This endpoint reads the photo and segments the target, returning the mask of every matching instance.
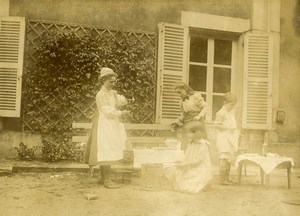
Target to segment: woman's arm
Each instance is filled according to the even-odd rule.
[[[118,94],[115,90],[114,92],[113,90],[116,102],[116,106],[123,106],[127,104],[128,102],[126,98],[122,95]]]
[[[198,120],[202,119],[200,118],[205,118],[205,117],[207,114],[209,110],[209,107],[202,96],[201,95],[200,93],[196,93],[194,96],[194,103],[195,103],[198,108],[199,106],[200,111],[198,115],[193,119]]]
[[[106,117],[111,118],[115,118],[121,116],[123,113],[123,111],[120,111],[118,110],[114,107],[109,104],[109,96],[106,95],[100,92],[99,92],[96,97],[96,103],[99,111],[105,115]]]

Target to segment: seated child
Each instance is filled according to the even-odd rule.
[[[208,144],[210,143],[203,137],[206,137],[205,128],[204,122],[196,121],[192,121],[187,123],[184,133],[188,136],[189,142],[183,159],[178,166],[166,167],[166,177],[172,185],[173,189],[177,191],[189,193],[197,193],[206,187],[209,182],[212,178],[211,164]]]

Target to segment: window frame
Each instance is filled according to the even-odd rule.
[[[237,70],[238,54],[237,56],[238,50],[238,40],[233,37],[230,39],[228,39],[228,34],[226,34],[223,39],[221,34],[217,37],[212,37],[204,33],[202,35],[200,30],[198,34],[192,34],[200,37],[204,36],[208,38],[207,57],[207,63],[196,63],[190,61],[190,44],[192,35],[189,32],[188,37],[188,43],[187,64],[187,83],[189,83],[190,75],[190,65],[194,65],[205,66],[207,67],[206,90],[205,92],[201,91],[195,91],[200,93],[206,97],[206,102],[210,108],[207,116],[206,121],[213,121],[215,117],[212,112],[213,112],[213,96],[222,96],[226,93],[213,93],[213,80],[214,68],[219,66],[221,68],[231,68],[231,82],[230,91],[236,94],[237,90]],[[232,42],[231,66],[227,66],[229,65],[214,64],[214,39],[229,40]]]
[[[197,33],[202,33],[212,37],[219,37],[233,39],[237,41],[237,55],[235,67],[235,76],[232,76],[233,83],[237,84],[233,87],[232,91],[237,93],[238,103],[236,108],[237,112],[237,120],[242,122],[242,110],[243,96],[242,92],[243,90],[244,68],[244,34],[249,31],[251,31],[251,20],[247,19],[232,17],[216,15],[204,13],[185,11],[181,11],[181,25],[188,27],[189,34]],[[212,118],[210,115],[208,118]]]
[[[187,82],[188,60],[187,55],[189,34],[193,33],[193,29],[202,32],[206,32],[213,37],[217,37],[223,35],[230,38],[235,37],[237,42],[237,57],[231,59],[236,60],[236,64],[232,64],[236,72],[232,77],[232,83],[237,85],[232,87],[232,92],[236,92],[238,100],[237,109],[237,123],[243,123],[237,126],[246,129],[269,129],[271,124],[271,118],[268,118],[268,122],[261,122],[259,118],[263,115],[268,115],[272,116],[272,108],[273,104],[272,99],[272,73],[274,72],[272,66],[272,55],[274,46],[272,40],[267,43],[265,39],[247,45],[247,40],[250,34],[259,38],[260,34],[250,29],[250,20],[206,14],[201,14],[189,12],[185,12],[182,20],[182,24],[159,23],[159,38],[158,49],[157,102],[156,123],[170,123],[175,121],[178,115],[179,99],[174,93],[172,87],[175,81],[181,80]],[[253,77],[249,77],[247,65],[251,64],[255,66],[260,65],[263,60],[265,69],[266,67],[269,75],[268,84],[268,94],[263,88],[263,93],[257,94],[257,90],[246,86],[245,81],[250,80],[252,82]],[[256,102],[256,111],[251,108],[244,105],[246,101],[252,103],[256,96],[261,96],[261,101],[265,102],[268,97],[267,107],[268,105],[268,111],[260,110],[261,104]],[[268,51],[267,58],[263,55],[255,57],[251,56],[250,50],[258,48],[261,52],[261,46],[263,44],[264,50]],[[165,32],[169,27],[176,28],[175,32],[180,29],[180,34],[173,35],[171,38],[167,39]],[[259,83],[261,80],[260,70],[255,69],[253,74]],[[257,117],[257,121],[247,125],[247,122],[252,116]],[[168,65],[177,67],[170,70],[164,67]],[[169,82],[164,82],[166,74],[168,77]],[[271,38],[271,34],[265,32],[264,34]],[[169,48],[173,48],[165,53],[164,51]],[[176,49],[174,49],[174,44],[176,40]],[[249,110],[249,115],[245,115]],[[170,116],[164,116],[164,113]],[[182,35],[179,39],[178,35]],[[173,56],[177,56],[175,60]],[[181,52],[179,57],[178,52]],[[191,16],[185,16],[191,14]],[[176,39],[174,42],[174,36]],[[164,95],[169,97],[163,97]]]

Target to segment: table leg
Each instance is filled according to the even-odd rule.
[[[238,167],[238,185],[242,184],[241,183],[242,167],[244,166],[241,164],[239,164]]]
[[[288,189],[292,188],[291,187],[291,168],[290,164],[287,168],[287,172],[288,184]]]
[[[263,169],[261,167],[260,170],[260,175],[261,181],[261,185],[264,185],[264,178],[265,174]]]
[[[247,174],[246,163],[244,166],[244,175],[247,176]]]
[[[266,174],[266,184],[267,188],[269,188],[270,182],[270,174]]]

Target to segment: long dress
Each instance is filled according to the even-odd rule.
[[[239,131],[237,130],[232,130],[218,129],[216,139],[216,146],[218,150],[220,158],[223,159],[232,159],[234,153],[238,151],[238,147]],[[235,118],[235,109],[229,111],[228,112],[224,106],[216,113],[216,117],[215,121],[225,126],[232,128],[236,128],[237,124]]]
[[[182,160],[181,164],[190,164],[190,166],[185,166],[181,168],[175,166],[167,167],[165,173],[166,173],[166,177],[176,191],[184,192],[189,193],[197,193],[203,189],[209,182],[212,178],[211,164],[208,145],[210,145],[208,141],[204,139],[200,139],[194,142],[190,142],[185,153],[184,159]]]
[[[121,111],[116,110],[116,106],[121,106],[126,104],[126,100],[125,97],[118,94],[114,90],[109,90],[103,86],[96,96],[96,100],[98,111],[94,118],[93,125],[87,144],[87,146],[85,158],[85,162],[91,165],[106,164],[123,159],[123,151],[125,147],[126,138],[126,133],[123,124],[119,122],[119,116],[121,115]]]

